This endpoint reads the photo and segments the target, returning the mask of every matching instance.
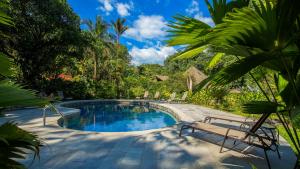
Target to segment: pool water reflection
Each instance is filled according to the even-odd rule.
[[[109,132],[115,132],[138,131],[161,128],[174,125],[176,123],[176,119],[168,113],[149,107],[149,105],[134,104],[106,103],[98,102],[93,103],[74,105],[71,107],[80,109],[81,113],[77,115],[67,117],[59,120],[59,125],[67,128],[86,131]]]

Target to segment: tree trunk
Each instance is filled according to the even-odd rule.
[[[94,80],[97,80],[97,69],[98,63],[97,59],[96,54],[93,54],[94,64],[93,77]]]

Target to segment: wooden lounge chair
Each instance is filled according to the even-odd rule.
[[[143,99],[147,99],[149,96],[149,91],[145,91],[143,97]],[[141,97],[136,97],[136,99],[141,99]]]
[[[260,128],[262,124],[266,119],[267,115],[263,115],[250,130],[237,130],[237,129],[221,127],[216,125],[211,124],[198,121],[190,124],[186,124],[182,126],[179,135],[180,136],[182,135],[182,131],[186,129],[192,129],[192,133],[196,130],[200,130],[212,133],[224,137],[220,150],[220,154],[221,153],[225,143],[227,139],[231,139],[234,141],[234,145],[237,141],[239,141],[243,143],[263,149],[266,158],[267,164],[269,169],[271,169],[271,167],[267,153],[269,150],[278,152],[277,153],[279,158],[281,158],[279,153],[278,146],[278,140],[274,138],[276,137],[271,137],[268,135],[261,135],[256,133],[256,131]]]
[[[144,99],[148,99],[149,95],[149,91],[145,91],[143,98]]]
[[[158,91],[157,91],[154,96],[154,98],[153,96],[154,100],[159,100],[160,96],[160,92]]]
[[[222,120],[232,122],[240,123],[240,130],[246,130],[252,128],[256,123],[257,122],[253,119],[245,118],[244,120],[240,119],[237,119],[233,117],[215,116],[206,116],[204,119],[204,123],[211,123],[212,120]],[[265,124],[267,125],[263,125],[259,128],[261,132],[265,134],[266,135],[270,135],[270,137],[274,138],[276,137],[279,145],[279,132],[277,128],[276,128],[274,123],[272,120],[266,119]]]
[[[166,101],[169,103],[173,102],[174,101],[176,96],[176,92],[173,92],[170,96],[170,98]]]
[[[184,103],[185,102],[188,95],[188,92],[187,91],[183,93],[182,98],[181,98],[177,100],[176,101],[180,103]]]

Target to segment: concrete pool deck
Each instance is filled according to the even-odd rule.
[[[45,144],[41,149],[40,156],[40,160],[36,160],[32,163],[30,158],[22,162],[30,168],[35,169],[140,169],[181,169],[216,168],[246,168],[252,169],[251,164],[255,165],[258,169],[267,168],[267,164],[264,158],[264,154],[262,149],[252,147],[241,153],[240,150],[246,148],[244,144],[239,144],[234,148],[239,151],[224,149],[224,153],[219,153],[220,145],[222,141],[222,137],[200,131],[193,134],[189,131],[184,132],[183,138],[178,136],[179,130],[181,123],[171,127],[153,130],[134,132],[115,132],[111,133],[99,132],[90,132],[67,129],[57,126],[57,120],[60,116],[52,113],[47,116],[47,124],[44,128],[42,120],[42,109],[24,109],[7,112],[5,117],[0,119],[0,125],[6,121],[11,120],[18,122],[19,126],[24,129],[35,133],[41,138]],[[221,115],[232,116],[232,118],[243,119],[242,117],[224,112],[200,106],[189,104],[177,104],[155,103],[161,106],[170,109],[179,116],[183,122],[190,122],[203,119],[206,115]],[[280,147],[279,149],[282,159],[278,159],[276,152],[269,151],[270,162],[273,169],[289,169],[293,168],[296,158],[289,145],[280,137]],[[229,140],[226,148],[230,148],[232,143]],[[231,123],[229,125],[236,125]]]

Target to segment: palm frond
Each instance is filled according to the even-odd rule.
[[[1,1],[0,2],[0,25],[9,26],[13,26],[12,18],[8,15],[7,14],[7,9],[9,9],[9,2],[5,0]]]
[[[23,89],[20,85],[14,83],[9,81],[0,81],[0,107],[19,106],[39,106],[47,104],[47,101],[36,97],[34,91],[30,90]]]
[[[288,81],[290,82],[287,84],[282,84],[285,85],[285,88],[279,93],[281,97],[287,106],[287,107],[292,108],[294,107],[292,106],[299,105],[300,103],[299,104],[300,89],[300,74],[296,77],[295,87],[292,82]],[[285,81],[284,83],[286,83]]]
[[[211,68],[210,69],[216,66],[224,55],[224,53],[216,53],[211,59],[207,67],[207,68]]]
[[[231,64],[217,72],[212,80],[212,83],[215,85],[224,85],[234,81],[240,78],[249,72],[253,69],[267,61],[274,59],[276,59],[265,53],[258,53],[260,54],[250,56],[239,60]]]
[[[40,146],[42,146],[42,144],[39,140],[37,136],[34,134],[21,129],[21,128],[17,127],[14,123],[9,122],[0,126],[0,158],[1,156],[0,164],[0,168],[25,168],[25,166],[18,162],[14,160],[17,159],[24,159],[27,154],[24,150],[24,149],[31,150],[34,154],[34,159],[39,156]]]
[[[213,1],[212,5],[209,1],[210,0],[205,0],[205,2],[212,18],[215,24],[223,23],[222,22],[222,20],[225,16],[228,10],[228,8],[226,0],[213,0]]]
[[[274,102],[264,101],[253,101],[248,103],[247,103],[243,105],[243,112],[245,113],[254,114],[258,114],[273,113],[277,112],[278,108],[281,106]]]
[[[9,76],[11,73],[10,69],[11,65],[11,63],[8,58],[7,56],[6,56],[2,53],[0,53],[0,75],[6,77],[4,76]]]
[[[234,12],[229,12],[225,18],[223,19],[223,23],[217,25],[214,30],[214,33],[209,35],[210,43],[217,45],[224,44],[233,45],[238,44],[244,46],[255,48],[255,47],[259,46],[260,49],[266,50],[271,49],[274,47],[277,36],[276,32],[277,30],[276,22],[271,18],[276,18],[276,10],[268,6],[261,12],[249,8],[235,9]]]
[[[206,46],[201,46],[193,49],[189,49],[185,51],[184,51],[174,58],[172,59],[174,60],[178,60],[189,59],[193,58],[197,56],[201,53],[206,49],[209,47],[205,45]]]
[[[182,45],[199,45],[200,42],[205,41],[205,36],[210,32],[212,28],[207,24],[203,22],[193,18],[187,17],[180,15],[178,15],[173,18],[177,21],[173,22],[171,22],[167,25],[172,29],[168,30],[169,34],[169,36],[168,34],[169,40],[165,41],[171,46]]]
[[[291,121],[293,125],[294,126],[299,129],[300,127],[300,105],[298,106],[296,106],[291,112]]]

